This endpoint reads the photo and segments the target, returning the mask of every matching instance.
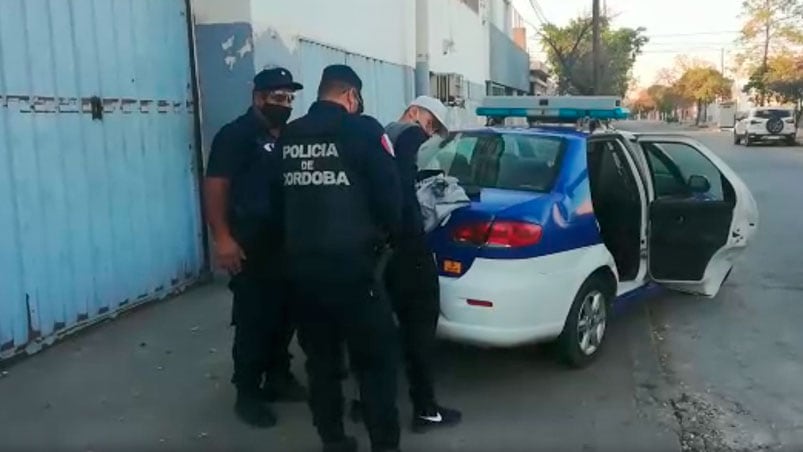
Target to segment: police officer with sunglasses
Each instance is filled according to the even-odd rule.
[[[280,208],[276,198],[280,194],[268,184],[280,171],[281,153],[274,149],[275,143],[291,115],[294,93],[304,87],[293,80],[291,73],[282,67],[260,71],[253,80],[252,104],[245,113],[221,129],[213,139],[204,186],[206,218],[214,238],[215,261],[219,267],[229,273],[233,302],[232,322],[235,327],[233,350],[234,372],[232,380],[238,391],[234,410],[241,420],[256,427],[270,427],[276,423],[276,418],[266,403],[270,401],[300,401],[306,399],[306,392],[290,371],[290,356],[287,349],[295,329],[289,315],[288,293],[281,261],[282,235]]]

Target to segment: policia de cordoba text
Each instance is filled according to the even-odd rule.
[[[331,142],[322,142],[303,145],[284,145],[282,151],[282,157],[285,161],[290,160],[298,161],[299,171],[288,172],[284,174],[284,186],[327,185],[351,185],[347,175],[344,171],[315,170],[316,159],[339,158],[336,144]]]

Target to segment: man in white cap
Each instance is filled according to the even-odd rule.
[[[426,242],[420,205],[416,196],[417,156],[420,146],[435,134],[447,134],[445,118],[448,110],[439,100],[428,96],[421,96],[411,102],[399,120],[386,126],[386,131],[394,147],[399,172],[403,198],[401,235],[396,240],[395,252],[386,270],[386,281],[388,292],[398,319],[406,369],[414,411],[412,421],[413,431],[420,432],[432,427],[456,425],[462,417],[459,411],[439,406],[435,398],[432,365],[436,330],[439,313],[439,297],[438,274],[431,252]]]

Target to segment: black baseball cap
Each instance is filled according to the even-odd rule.
[[[333,81],[338,81],[354,87],[360,92],[362,88],[362,80],[350,66],[341,64],[329,65],[322,71],[321,84]]]
[[[287,88],[297,91],[303,89],[303,85],[294,81],[291,72],[286,69],[281,67],[266,69],[261,71],[254,77],[253,82],[255,91],[268,91]]]

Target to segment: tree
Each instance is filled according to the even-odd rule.
[[[647,90],[641,90],[636,95],[636,96],[629,101],[629,107],[631,112],[641,117],[641,116],[657,110],[657,106],[653,97],[649,94]]]
[[[796,57],[789,55],[784,55],[778,56],[769,61],[768,67],[766,90],[776,98],[775,100],[781,103],[793,103],[795,106],[797,123],[799,123],[803,112],[803,54]]]
[[[701,66],[688,69],[683,74],[676,82],[674,88],[676,92],[688,99],[692,99],[696,102],[697,108],[697,114],[696,123],[699,125],[704,109],[707,105],[718,99],[730,99],[733,81],[724,77],[719,71],[711,67]]]
[[[547,61],[558,77],[558,93],[563,94],[574,94],[587,95],[594,94],[593,79],[593,64],[591,26],[591,18],[581,17],[573,20],[564,27],[548,24],[544,26],[541,32],[541,40],[547,54]],[[600,78],[601,92],[595,94],[604,94],[625,96],[631,77],[634,62],[649,39],[644,34],[645,28],[612,28],[608,18],[601,18],[601,59],[608,63],[601,69]]]
[[[769,65],[772,54],[787,52],[796,45],[803,44],[803,30],[800,13],[803,9],[803,0],[744,0],[742,4],[742,16],[747,19],[742,28],[740,40],[744,50],[739,56],[739,61],[750,75],[750,81],[746,88],[750,92],[755,93],[755,100],[760,106],[767,102]]]
[[[664,117],[671,116],[675,116],[676,109],[687,107],[694,101],[687,99],[672,86],[661,84],[655,84],[646,89],[647,94],[652,100],[658,112]]]
[[[803,96],[800,92],[803,81],[803,54],[795,55],[788,52],[784,52],[768,58],[766,71],[759,68],[753,71],[748,82],[743,88],[743,92],[751,94],[753,99],[758,104],[763,96],[764,103],[771,100],[781,103],[794,103],[799,112]]]

